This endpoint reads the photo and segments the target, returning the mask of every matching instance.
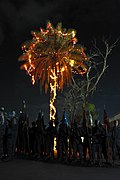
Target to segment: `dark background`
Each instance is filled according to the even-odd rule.
[[[14,109],[18,113],[21,108],[22,104],[22,100],[25,99],[27,103],[27,108],[29,116],[32,121],[36,117],[39,110],[42,109],[46,115],[46,121],[48,121],[48,115],[49,111],[48,107],[49,99],[49,95],[40,94],[39,84],[31,85],[30,77],[26,76],[25,72],[20,70],[20,63],[18,62],[18,58],[22,53],[21,47],[21,43],[27,40],[31,39],[31,30],[37,30],[41,27],[46,27],[46,21],[49,20],[55,25],[59,22],[62,22],[64,28],[73,28],[77,30],[77,36],[79,43],[84,44],[89,51],[91,47],[91,42],[94,38],[99,39],[103,37],[111,37],[111,40],[114,41],[120,36],[120,0],[58,0],[60,1],[52,0],[1,0],[0,3],[0,106],[4,106],[7,112]],[[120,44],[119,41],[115,49],[113,49],[112,53],[109,57],[108,61],[109,67],[106,71],[104,75],[97,88],[96,92],[91,100],[96,106],[99,113],[99,119],[101,119],[103,115],[103,107],[105,103],[106,107],[109,117],[110,117],[120,112],[120,79],[119,81],[120,73],[119,69],[120,65]]]

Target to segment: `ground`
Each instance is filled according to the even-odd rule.
[[[87,167],[73,166],[57,163],[52,163],[35,161],[31,160],[15,159],[14,161],[6,162],[1,162],[0,165],[0,180],[80,180],[78,179],[85,180],[110,180],[116,180],[120,178],[120,168],[118,167],[104,168],[106,167]]]

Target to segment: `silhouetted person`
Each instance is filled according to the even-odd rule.
[[[113,161],[117,159],[118,154],[120,158],[120,126],[118,126],[118,121],[114,121],[114,127],[112,129],[112,143],[113,141],[112,145],[113,144],[112,148],[113,152]]]
[[[44,143],[44,131],[45,133],[44,119],[43,119],[41,111],[40,111],[38,115],[38,117],[36,123],[36,136],[37,150],[37,154],[38,154],[37,158],[39,159],[43,158],[44,154],[44,146],[45,148]]]
[[[72,126],[72,131],[73,145],[73,157],[76,161],[78,159],[77,155],[79,152],[79,158],[82,162],[83,154],[83,150],[82,141],[81,137],[83,136],[82,128],[78,125],[77,121],[75,121],[73,127]]]
[[[35,144],[36,139],[35,138],[36,127],[34,126],[36,125],[34,121],[32,122],[32,126],[33,127],[29,128],[29,136],[30,148],[30,152],[33,156],[34,155],[36,151]]]
[[[1,107],[0,112],[0,159],[3,158],[4,154],[4,141],[5,135],[6,123],[6,119],[4,109],[4,107]]]
[[[102,150],[102,142],[100,129],[98,125],[98,121],[96,119],[95,121],[95,125],[92,129],[92,159],[93,163],[100,163]]]
[[[56,132],[56,130],[54,126],[53,127],[53,122],[51,119],[49,122],[49,126],[47,127],[46,132],[47,137],[45,138],[47,138],[46,141],[46,146],[47,158],[52,158],[53,160],[54,156],[54,139]]]

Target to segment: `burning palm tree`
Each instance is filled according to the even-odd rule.
[[[40,28],[40,31],[35,32],[31,31],[32,37],[33,35],[32,40],[25,42],[22,46],[23,54],[19,57],[19,61],[24,61],[23,66],[22,64],[21,69],[27,70],[27,74],[31,76],[32,83],[33,85],[36,81],[40,80],[41,86],[45,86],[45,91],[46,93],[50,87],[50,120],[54,121],[55,119],[56,109],[54,105],[57,90],[62,92],[64,84],[70,85],[72,77],[72,73],[80,74],[84,74],[87,70],[85,63],[88,59],[84,51],[84,48],[79,45],[75,44],[77,43],[77,38],[75,37],[76,33],[75,30],[67,30],[63,28],[61,23],[57,24],[56,28],[54,28],[50,22],[48,22],[46,28],[47,29],[44,29]]]

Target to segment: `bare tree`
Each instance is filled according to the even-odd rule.
[[[89,58],[90,58],[88,62],[87,61],[88,70],[86,74],[82,77],[73,77],[72,80],[71,86],[66,93],[64,93],[67,108],[68,108],[71,114],[70,117],[73,118],[78,108],[80,108],[80,104],[82,104],[82,106],[85,110],[86,108],[88,97],[92,96],[96,90],[99,83],[105,72],[108,67],[108,60],[111,53],[113,49],[116,45],[118,41],[117,39],[114,43],[109,43],[111,42],[107,39],[103,39],[98,46],[96,40],[94,40],[93,45],[93,52],[90,52]]]

